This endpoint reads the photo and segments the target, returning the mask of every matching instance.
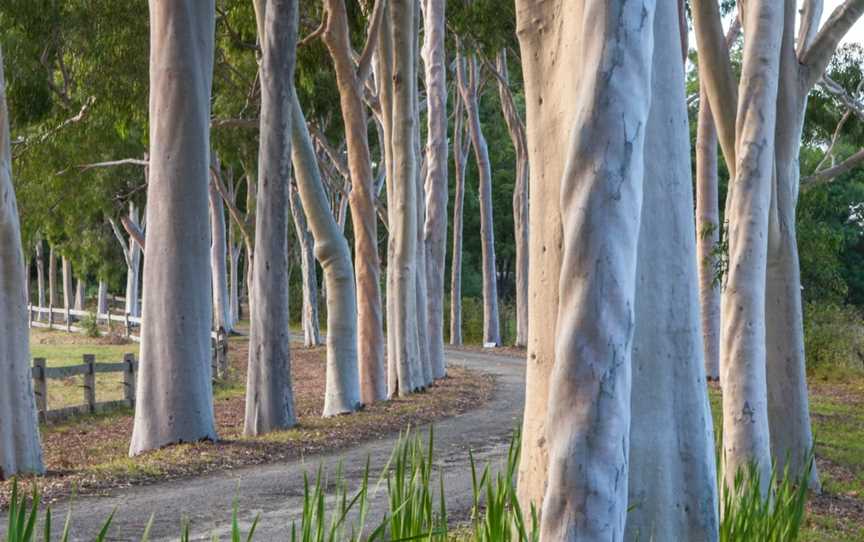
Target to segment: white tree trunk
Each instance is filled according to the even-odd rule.
[[[12,178],[12,164],[10,144],[9,118],[5,97],[5,79],[3,73],[3,59],[0,53],[0,327],[3,331],[0,335],[0,481],[20,473],[35,473],[40,474],[44,471],[31,374],[27,301],[25,293],[24,261],[21,240],[20,225]]]
[[[262,53],[260,69],[262,95],[260,121],[259,176],[256,210],[255,249],[250,309],[251,323],[244,434],[251,436],[289,427],[296,423],[291,376],[288,294],[289,290],[287,237],[291,159],[292,90],[296,47],[297,19],[297,4],[295,0],[266,0],[264,26],[258,30]]]
[[[479,81],[479,68],[476,55],[471,53],[468,57],[468,75],[463,68],[463,63],[457,61],[457,74],[460,90],[465,107],[470,135],[479,173],[479,188],[481,235],[484,316],[483,339],[484,344],[501,345],[497,287],[497,277],[494,242],[494,227],[492,201],[492,183],[491,166],[487,143],[480,124],[478,91]]]
[[[75,292],[73,282],[71,263],[66,257],[62,257],[63,301],[63,308],[67,310],[74,308],[75,296]]]
[[[327,365],[324,415],[329,416],[350,412],[358,409],[364,396],[361,392],[363,383],[378,386],[376,391],[365,394],[370,397],[384,395],[383,366],[377,376],[363,375],[368,366],[358,362],[357,302],[354,275],[348,243],[335,220],[327,200],[318,165],[305,120],[296,93],[292,93],[292,143],[293,161],[299,195],[308,219],[308,224],[315,241],[315,256],[321,265],[327,290]]]
[[[97,300],[97,318],[98,320],[98,315],[109,314],[108,287],[107,281],[103,279],[99,281],[98,293]]]
[[[225,212],[224,203],[212,180],[208,185],[210,226],[211,233],[210,259],[213,290],[213,308],[214,312],[213,325],[215,329],[223,329],[227,334],[233,330],[228,291],[228,279],[226,255],[227,250]],[[214,156],[211,160],[212,167],[219,169],[218,159]]]
[[[385,134],[390,150],[388,156],[388,207],[390,243],[388,267],[388,363],[389,367],[388,392],[391,396],[408,394],[422,387],[422,370],[420,366],[420,352],[415,285],[417,272],[417,187],[415,145],[417,134],[417,121],[415,114],[416,71],[413,43],[415,31],[414,18],[414,1],[395,1],[388,4],[388,12],[382,34],[389,35],[388,47],[378,49],[379,56],[388,57],[391,74],[378,74],[382,95],[387,94],[389,103],[382,101],[382,107],[390,107],[389,118],[385,116]]]
[[[141,312],[140,301],[140,275],[142,250],[139,244],[134,241],[130,235],[127,242],[121,237],[118,229],[117,235],[126,255],[127,271],[127,275],[125,297],[125,312],[131,316],[136,317],[140,316]],[[139,211],[134,203],[130,203],[128,219],[134,225],[140,227]]]
[[[542,498],[541,531],[542,540],[623,540],[627,510],[628,444],[630,428],[630,358],[634,319],[637,244],[642,197],[644,133],[649,111],[654,3],[580,1],[576,9],[563,9],[562,3],[538,4],[524,0],[517,3],[517,20],[525,79],[532,189],[530,242],[528,375],[519,492],[524,507]]]
[[[45,279],[45,265],[44,244],[41,238],[36,244],[36,257],[37,279],[37,302],[40,307],[45,307],[46,300]],[[42,320],[42,313],[39,313],[39,319]]]
[[[728,213],[729,268],[722,300],[721,349],[720,368],[723,387],[723,430],[724,472],[727,485],[731,486],[737,471],[746,471],[751,463],[757,467],[763,491],[767,496],[771,465],[766,380],[766,332],[765,317],[768,222],[774,169],[774,149],[780,45],[784,22],[783,5],[765,0],[755,0],[746,4],[742,14],[743,27],[747,29],[748,38],[744,46],[738,110],[736,147],[737,165]]]
[[[57,280],[57,269],[56,254],[53,246],[49,246],[48,277],[49,289],[48,302],[51,307],[59,307],[59,290]]]
[[[529,261],[528,254],[529,232],[529,198],[528,187],[530,174],[524,124],[519,116],[512,94],[509,88],[509,73],[505,48],[498,52],[496,61],[499,74],[498,85],[502,110],[516,154],[516,174],[513,197],[513,208],[516,262],[515,282],[516,298],[516,346],[526,346],[528,337],[528,283]]]
[[[210,97],[214,48],[215,9],[213,0],[177,0],[171,3],[150,1],[150,135],[147,223],[148,233],[144,259],[143,291],[144,295],[140,372],[137,379],[135,419],[130,449],[132,455],[174,443],[216,439],[212,397],[211,353],[212,301],[209,264],[210,230],[208,210]]]
[[[463,136],[464,106],[461,100],[456,100],[453,138],[454,160],[454,187],[453,234],[451,260],[451,293],[450,345],[462,345],[463,341],[462,326],[462,290],[461,286],[462,264],[463,216],[465,185],[465,170],[467,163],[467,157],[464,151]]]
[[[320,345],[321,341],[318,319],[318,289],[314,253],[314,240],[312,234],[307,225],[307,220],[296,187],[292,185],[290,189],[289,200],[296,236],[300,246],[299,250],[300,254],[302,286],[302,312],[301,321],[304,338],[304,346],[309,347]]]
[[[703,87],[700,92],[700,102],[698,115],[696,141],[696,230],[697,234],[696,251],[699,275],[700,293],[700,305],[704,351],[705,368],[708,379],[715,380],[719,379],[720,325],[720,288],[719,281],[715,280],[718,262],[716,251],[720,238],[721,227],[719,209],[718,141],[707,95]]]
[[[84,278],[79,278],[76,280],[75,291],[75,310],[82,311],[84,310],[86,301],[86,282]]]
[[[239,294],[241,277],[239,267],[239,263],[242,250],[242,243],[236,243],[232,242],[230,246],[229,286],[231,323],[232,329],[240,322],[240,298]]]
[[[426,218],[424,227],[427,297],[427,337],[429,348],[429,357],[433,378],[439,379],[445,376],[443,313],[447,223],[448,186],[447,93],[446,83],[445,24],[445,0],[423,0],[424,38],[422,53],[425,71],[425,85],[427,93],[427,130],[426,159],[427,169],[425,183],[426,198],[425,205]]]
[[[629,510],[626,523],[626,539],[678,542],[688,540],[709,542],[719,539],[719,525],[714,440],[703,359],[696,263],[692,256],[696,247],[694,224],[688,117],[685,101],[684,66],[682,62],[678,5],[673,2],[658,2],[655,15],[651,107],[645,134],[643,199],[638,250],[635,307],[635,328],[633,336],[629,487]]]

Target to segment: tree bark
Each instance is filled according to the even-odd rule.
[[[287,217],[291,152],[292,94],[297,32],[297,4],[295,0],[266,0],[263,28],[258,30],[262,53],[260,72],[262,97],[260,118],[259,179],[256,208],[255,245],[250,314],[251,323],[244,434],[250,436],[290,427],[296,423],[291,377],[288,285]]]
[[[450,345],[462,345],[463,341],[462,326],[462,290],[461,286],[462,264],[463,218],[465,183],[465,170],[467,163],[467,153],[469,138],[465,138],[465,144],[463,139],[464,105],[461,100],[456,100],[454,120],[453,140],[454,158],[454,197],[453,220],[453,235],[451,261],[451,293]],[[457,62],[462,61],[457,57]]]
[[[35,402],[31,375],[27,300],[25,294],[24,258],[22,249],[20,224],[12,177],[11,141],[9,127],[9,117],[6,103],[2,53],[0,53],[0,197],[0,280],[0,350],[0,480],[4,480],[17,474],[28,473],[40,474],[44,471]]]
[[[97,301],[97,322],[99,315],[109,314],[108,289],[108,285],[106,280],[102,279],[99,282]]]
[[[722,312],[720,369],[723,386],[723,430],[724,472],[727,485],[731,488],[737,472],[746,471],[751,464],[757,467],[764,496],[769,490],[771,464],[766,385],[766,327],[765,316],[768,221],[774,170],[775,131],[780,47],[784,21],[782,4],[762,0],[754,0],[743,6],[742,20],[748,36],[744,46],[737,119],[737,136],[735,152],[738,161],[728,208],[728,273],[722,297]]]
[[[718,499],[712,418],[707,395],[699,306],[699,287],[696,264],[692,256],[696,248],[688,120],[685,98],[684,66],[680,52],[681,20],[675,2],[658,2],[655,15],[651,107],[645,132],[643,197],[636,272],[635,321],[632,356],[633,369],[630,440],[629,499],[625,539],[678,542],[686,540],[715,541],[719,538]]]
[[[322,36],[334,63],[346,140],[348,166],[351,182],[351,190],[348,197],[354,233],[354,247],[356,282],[357,324],[357,351],[361,383],[361,399],[364,404],[369,404],[386,398],[383,323],[381,300],[376,205],[365,108],[362,100],[363,82],[359,77],[352,58],[347,17],[344,0],[326,0],[327,24]],[[376,35],[370,35],[369,40],[379,40],[381,32]]]
[[[483,344],[501,345],[498,303],[496,262],[495,258],[491,166],[487,143],[480,124],[478,91],[479,81],[479,68],[476,55],[472,53],[468,57],[468,74],[465,73],[464,63],[457,62],[457,78],[467,117],[469,131],[479,174],[479,190],[481,233],[483,289],[484,319]]]
[[[623,540],[627,509],[628,445],[630,426],[630,357],[633,335],[637,245],[642,197],[644,133],[650,105],[654,3],[581,1],[576,9],[564,9],[562,3],[538,4],[529,0],[517,1],[517,22],[526,91],[528,144],[531,164],[530,248],[528,358],[522,458],[519,475],[519,495],[523,508],[542,499],[541,540]]]
[[[75,310],[82,311],[85,309],[86,297],[86,283],[85,279],[80,277],[76,279],[75,288]]]
[[[697,124],[696,145],[696,230],[697,234],[696,249],[699,275],[700,295],[700,305],[704,350],[705,369],[707,377],[712,380],[719,380],[720,322],[720,286],[717,276],[718,257],[716,253],[722,228],[719,211],[718,147],[717,136],[707,95],[703,86],[700,90],[700,101]]]
[[[209,207],[211,238],[210,255],[211,273],[213,288],[213,306],[214,312],[213,325],[216,330],[221,329],[227,333],[233,331],[230,310],[226,253],[227,249],[226,236],[225,210],[223,201],[215,185],[215,181],[211,181],[208,185]],[[215,152],[211,158],[211,166],[218,170],[219,164]]]
[[[292,92],[292,152],[298,192],[308,219],[308,224],[315,241],[315,256],[321,265],[327,290],[327,363],[324,417],[356,411],[365,397],[383,396],[385,392],[383,366],[377,375],[363,374],[371,367],[358,361],[357,301],[354,276],[348,244],[335,219],[328,204],[317,161],[304,116],[295,92]],[[364,385],[379,386],[374,390],[363,390]]]
[[[53,247],[49,245],[48,277],[49,289],[48,302],[50,307],[59,307],[59,290],[57,280],[57,272],[56,253]]]
[[[36,256],[37,278],[37,302],[40,307],[46,307],[45,273],[45,264],[44,243],[41,238],[36,244]],[[44,319],[43,313],[41,311],[37,316],[40,321]]]
[[[527,344],[528,330],[528,284],[529,262],[528,252],[529,234],[529,198],[528,187],[530,174],[524,124],[519,116],[509,85],[509,73],[507,62],[506,50],[502,49],[497,55],[498,85],[502,110],[516,154],[516,174],[513,197],[513,209],[516,259],[515,285],[516,297],[516,346],[523,346]]]
[[[314,254],[314,240],[312,234],[307,225],[307,220],[298,195],[296,186],[291,185],[289,195],[289,202],[297,239],[300,246],[301,273],[302,283],[302,312],[301,321],[304,338],[304,346],[309,347],[321,345],[321,340],[318,319],[318,288]]]
[[[439,379],[445,376],[443,313],[447,223],[448,187],[447,95],[446,81],[445,24],[446,0],[423,0],[424,38],[422,53],[424,62],[427,97],[427,133],[426,156],[427,169],[425,183],[426,198],[425,203],[426,218],[424,228],[427,299],[427,337],[429,348],[429,358],[433,379]]]
[[[210,234],[208,206],[210,94],[213,68],[215,12],[213,0],[178,0],[171,3],[150,1],[150,164],[147,200],[148,241],[145,248],[143,285],[144,299],[140,371],[137,381],[135,418],[130,450],[130,456],[173,443],[216,439],[212,399],[210,334],[212,321],[212,298],[209,263]]]
[[[62,269],[63,291],[63,308],[67,310],[74,308],[75,294],[73,283],[73,279],[71,263],[66,257],[62,257]]]

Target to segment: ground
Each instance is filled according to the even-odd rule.
[[[352,446],[356,443],[457,414],[478,406],[488,399],[494,383],[490,377],[458,367],[451,368],[446,378],[424,393],[371,405],[354,415],[322,419],[325,369],[325,348],[295,346],[292,352],[292,367],[296,409],[300,420],[297,427],[258,438],[243,438],[245,363],[248,357],[248,339],[239,335],[230,339],[229,356],[232,371],[228,381],[215,385],[215,415],[220,441],[173,446],[134,458],[127,457],[132,426],[132,410],[125,408],[94,416],[84,416],[61,423],[42,425],[42,432],[47,476],[39,479],[40,490],[49,502],[67,496],[74,490],[79,494],[102,493],[113,488],[152,483],[249,465],[276,462]],[[104,337],[96,339],[57,331],[33,330],[33,357],[45,357],[49,366],[80,364],[82,354],[95,354],[97,361],[112,362],[121,360],[124,353],[138,353],[137,345],[116,338]],[[49,380],[49,409],[83,403],[80,376],[61,381]],[[97,379],[97,397],[98,401],[122,398],[120,374],[98,374]],[[8,482],[0,484],[0,509],[4,504],[11,486]]]

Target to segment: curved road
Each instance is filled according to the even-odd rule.
[[[260,522],[256,531],[255,540],[288,539],[292,520],[298,519],[302,508],[303,476],[307,471],[313,479],[319,465],[323,464],[327,472],[334,473],[341,460],[349,493],[358,487],[368,458],[371,458],[370,486],[377,480],[389,457],[398,435],[394,435],[328,455],[312,456],[290,462],[248,467],[193,478],[113,491],[110,496],[79,496],[73,504],[72,540],[88,541],[93,539],[103,520],[116,510],[108,539],[114,541],[138,541],[152,513],[154,519],[150,540],[173,540],[178,539],[182,517],[190,520],[194,540],[209,540],[213,534],[229,540],[232,503],[236,496],[239,503],[239,518],[244,534],[256,516],[260,514]],[[512,430],[520,425],[524,400],[524,358],[487,353],[447,350],[447,362],[496,375],[496,385],[492,399],[479,408],[435,424],[435,456],[437,465],[443,470],[449,517],[466,517],[471,505],[471,483],[468,449],[472,450],[479,465],[490,462],[497,466],[505,459]],[[386,484],[376,490],[370,489],[370,518],[366,525],[377,524],[386,508]],[[60,530],[68,509],[68,502],[53,506],[54,532]]]

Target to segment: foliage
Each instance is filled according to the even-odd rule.
[[[830,303],[809,302],[804,305],[804,337],[807,363],[810,369],[820,368],[841,367],[864,371],[864,323],[858,308]]]
[[[80,326],[84,331],[87,336],[93,338],[97,338],[100,336],[100,332],[98,320],[95,314],[89,313],[80,320]]]

